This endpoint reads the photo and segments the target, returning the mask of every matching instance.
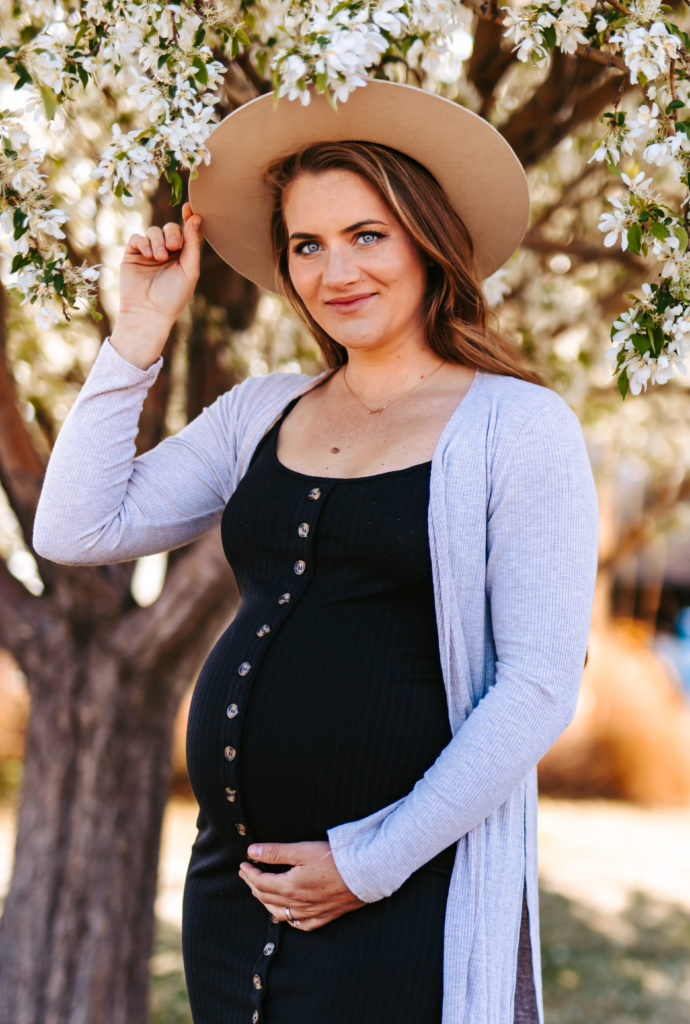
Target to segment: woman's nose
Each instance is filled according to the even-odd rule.
[[[348,248],[332,247],[326,251],[326,256],[323,267],[322,279],[324,283],[334,287],[339,286],[341,287],[352,283],[358,279],[360,275],[356,260]]]

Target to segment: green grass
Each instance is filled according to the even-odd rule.
[[[690,913],[654,901],[639,893],[615,923],[615,937],[579,905],[555,893],[541,891],[542,953],[546,1024],[689,1024],[690,1014]],[[152,1001],[151,1024],[191,1024],[182,968],[179,931],[167,925],[159,925],[155,954],[152,960]]]

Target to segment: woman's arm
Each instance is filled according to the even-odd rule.
[[[349,890],[369,903],[395,892],[410,874],[483,821],[507,799],[538,762],[573,716],[585,656],[596,567],[597,505],[592,476],[579,425],[564,403],[552,402],[530,419],[493,471],[488,511],[486,588],[495,653],[495,684],[489,689],[424,776],[404,799],[365,819],[331,828],[328,834],[336,865]]]
[[[173,223],[149,228],[146,235],[132,235],[127,244],[120,269],[120,309],[110,344],[106,342],[58,438],[48,466],[34,527],[35,551],[49,559],[66,563],[93,564],[126,560],[181,545],[205,532],[217,521],[229,492],[228,480],[233,451],[223,427],[222,403],[230,401],[226,395],[184,430],[136,460],[135,445],[142,403],[160,368],[160,355],[171,327],[191,297],[198,277],[201,245],[200,220],[186,203],[183,209],[184,227]]]
[[[160,361],[144,371],[125,360],[106,342],[58,437],[47,470],[34,525],[34,547],[39,554],[54,561],[75,564],[100,564],[126,560],[183,545],[204,533],[217,522],[231,490],[230,475],[234,453],[231,437],[227,437],[225,406],[232,402],[232,392],[222,397],[174,437],[170,437],[149,452],[135,459],[135,447],[139,416],[147,390],[159,374]]]

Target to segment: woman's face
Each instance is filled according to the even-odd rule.
[[[289,244],[288,268],[292,284],[311,316],[329,336],[349,350],[379,350],[383,353],[399,350],[400,346],[425,347],[422,307],[426,284],[426,270],[416,248],[388,206],[369,182],[351,171],[335,169],[318,173],[304,173],[294,180],[284,192],[283,209]]]

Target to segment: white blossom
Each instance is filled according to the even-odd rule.
[[[610,37],[609,42],[620,44],[624,61],[630,72],[630,81],[635,84],[641,72],[648,79],[653,79],[667,72],[671,61],[678,58],[681,41],[679,37],[669,32],[665,24],[660,21],[655,21],[648,28],[630,23],[624,26],[616,33]]]

